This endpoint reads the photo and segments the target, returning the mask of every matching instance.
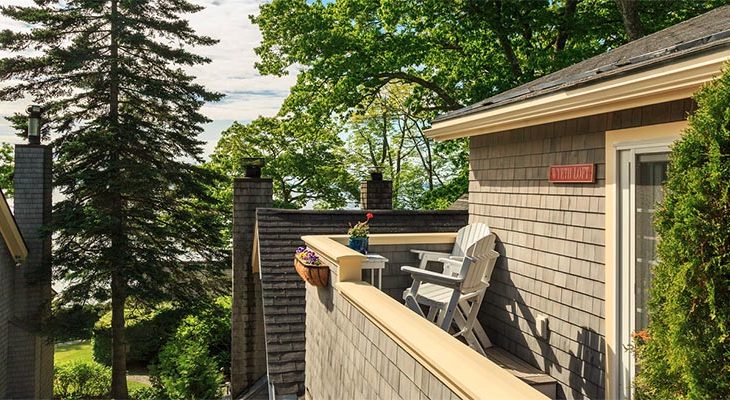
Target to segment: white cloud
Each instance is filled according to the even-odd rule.
[[[203,11],[187,16],[192,27],[200,34],[210,36],[219,40],[218,44],[205,48],[201,47],[194,49],[195,53],[208,57],[213,61],[209,64],[189,69],[192,74],[197,77],[198,82],[210,89],[227,95],[223,101],[204,105],[202,112],[215,122],[205,126],[206,131],[202,138],[207,141],[206,154],[212,150],[219,137],[220,131],[234,120],[248,121],[260,115],[271,116],[276,113],[297,78],[293,75],[282,77],[261,76],[254,68],[254,62],[258,59],[253,50],[261,41],[261,35],[257,27],[250,22],[248,16],[257,13],[261,0],[191,0],[206,7]],[[0,118],[22,110],[29,104],[28,100],[12,102],[0,102]],[[12,133],[4,118],[0,123],[0,141],[20,142]],[[25,29],[22,24],[0,16],[0,29]],[[31,5],[33,0],[0,0],[0,4]],[[8,55],[0,53],[0,57]]]

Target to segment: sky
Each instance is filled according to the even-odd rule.
[[[204,11],[187,15],[191,25],[198,33],[218,39],[219,43],[213,46],[196,48],[193,52],[208,57],[213,61],[209,64],[188,69],[190,73],[197,77],[197,81],[211,90],[223,93],[227,96],[221,102],[205,104],[201,112],[213,121],[206,125],[201,139],[205,141],[205,152],[206,156],[212,152],[222,131],[231,125],[233,121],[246,122],[256,118],[260,115],[271,116],[275,114],[297,78],[292,74],[284,77],[262,76],[255,70],[254,64],[257,59],[254,49],[262,39],[257,27],[250,22],[249,15],[258,13],[259,4],[265,2],[260,0],[190,0],[205,7]],[[0,142],[20,143],[20,139],[11,131],[4,117],[23,110],[30,104],[30,99],[11,102],[0,101]],[[17,30],[23,29],[22,25],[15,21],[0,16],[0,30],[8,29]],[[0,0],[1,5],[33,5],[32,0]],[[0,53],[0,57],[7,56],[7,53]]]

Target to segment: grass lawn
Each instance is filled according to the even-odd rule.
[[[91,341],[83,341],[85,342],[70,344],[60,344],[55,346],[54,363],[58,365],[76,361],[83,362],[93,362],[92,351],[92,346]]]
[[[84,342],[69,344],[58,344],[55,347],[54,364],[59,365],[71,362],[93,362],[93,351],[91,341],[82,341]],[[138,374],[133,380],[128,378],[127,382],[129,391],[140,388],[147,387],[150,385],[140,381],[139,375]]]

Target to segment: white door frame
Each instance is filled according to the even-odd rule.
[[[617,314],[616,329],[615,337],[617,342],[614,348],[620,353],[615,356],[614,366],[617,377],[615,391],[621,399],[631,399],[632,395],[630,382],[635,374],[635,363],[632,356],[624,347],[631,342],[629,336],[635,326],[633,311],[635,278],[635,227],[633,211],[635,207],[635,188],[637,156],[643,154],[668,153],[672,140],[663,138],[655,140],[617,143],[614,147],[615,151],[617,187],[615,200],[616,218],[616,252],[615,259],[617,264],[615,280],[617,293],[615,297]],[[625,370],[628,363],[628,371]]]
[[[618,372],[620,352],[617,348],[619,341],[618,337],[619,329],[619,311],[617,307],[621,289],[618,280],[618,262],[617,258],[619,253],[618,212],[617,208],[620,192],[617,187],[619,167],[617,158],[619,150],[637,147],[663,145],[667,145],[681,137],[682,132],[687,126],[687,120],[611,130],[605,132],[605,188],[604,192],[605,206],[604,222],[605,234],[605,311],[606,363],[605,394],[606,398],[619,399],[619,391]]]

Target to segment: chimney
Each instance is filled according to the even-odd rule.
[[[234,398],[267,373],[263,313],[260,275],[253,270],[253,257],[256,223],[256,209],[272,207],[273,183],[271,179],[261,178],[262,159],[251,159],[246,161],[246,177],[235,179],[233,186],[233,285],[232,318],[231,386]]]
[[[361,182],[360,197],[360,207],[365,210],[369,209],[374,210],[379,209],[383,210],[392,209],[392,181],[383,180],[383,176],[381,171],[376,169],[370,173],[370,180],[368,180]]]
[[[40,144],[40,114],[43,110],[37,106],[31,106],[28,110],[30,115],[29,122],[29,144],[15,146],[14,199],[14,216],[28,248],[28,259],[15,271],[13,315],[8,342],[8,393],[10,398],[51,398],[53,378],[53,339],[42,336],[38,330],[43,319],[50,313],[50,303],[52,299],[51,274],[51,235],[41,229],[51,222],[52,202],[52,151],[50,147]]]

